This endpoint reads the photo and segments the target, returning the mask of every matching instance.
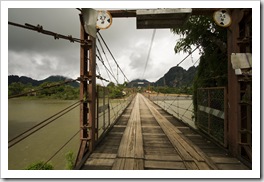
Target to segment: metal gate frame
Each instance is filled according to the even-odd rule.
[[[201,88],[197,89],[197,118],[196,123],[197,127],[220,144],[226,148],[228,144],[227,140],[228,130],[228,123],[227,96],[227,91],[226,87],[210,87],[206,88]],[[222,120],[223,120],[223,140],[221,140],[213,135],[217,132],[220,132],[212,129],[212,124],[216,118]],[[212,105],[213,101],[216,100],[217,99],[212,97],[212,92],[215,90],[223,90],[223,97],[222,108],[224,108],[220,110],[217,107]],[[207,122],[207,128],[206,128],[200,123],[205,123],[205,121],[201,121],[201,119],[202,115],[203,115],[208,118]],[[202,94],[208,97],[205,98],[201,98]]]

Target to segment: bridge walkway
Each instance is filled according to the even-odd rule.
[[[93,152],[82,167],[83,170],[149,170],[161,169],[182,170],[219,170],[248,170],[249,168],[235,158],[228,155],[226,151],[209,140],[191,128],[167,113],[142,95],[138,93],[126,110],[110,131]]]

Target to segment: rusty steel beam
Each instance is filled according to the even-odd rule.
[[[89,110],[88,117],[89,125],[88,123],[89,131],[89,135],[91,139],[89,147],[90,152],[91,151],[93,151],[95,147],[95,136],[96,130],[95,132],[96,112],[96,38],[89,36],[89,41],[90,39],[92,43],[92,47],[89,49],[89,53],[88,66],[89,71],[88,78],[89,76],[88,93],[88,102]]]
[[[113,18],[119,18],[132,17],[136,17],[136,10],[108,10],[109,14],[110,13]]]
[[[138,11],[134,9],[132,10],[108,10],[108,11],[112,16],[114,18],[122,18],[137,17],[136,11]],[[222,8],[192,8],[192,15],[213,15],[214,11],[216,11]]]
[[[75,164],[75,166],[79,165],[83,158],[83,157],[87,151],[88,144],[88,140],[85,140],[89,137],[88,134],[87,130],[88,122],[88,105],[86,101],[87,95],[88,95],[87,90],[88,87],[86,78],[88,77],[88,67],[87,60],[88,56],[87,47],[81,43],[80,48],[80,99],[82,102],[80,106],[80,145],[78,153]],[[80,39],[85,40],[87,40],[88,36],[89,35],[85,33],[84,28],[84,24],[83,19],[81,14],[80,16],[80,20],[81,24],[80,29]]]
[[[239,24],[242,19],[244,14],[242,9],[235,9],[231,12],[232,22],[232,23],[227,32],[227,36],[228,38],[227,42],[228,52],[228,136],[228,143],[229,151],[232,155],[237,156],[238,156],[238,145],[239,135],[238,137],[240,123],[241,119],[241,112],[239,107],[240,97],[240,86],[239,84],[237,75],[236,75],[231,63],[231,54],[234,53],[238,53],[240,52],[240,48],[238,44],[239,32]]]

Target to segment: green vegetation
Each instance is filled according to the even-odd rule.
[[[176,43],[175,49],[175,53],[184,52],[188,53],[192,51],[192,47],[196,47],[199,46],[200,54],[201,55],[197,73],[196,73],[193,84],[193,94],[194,110],[197,111],[197,89],[204,87],[227,86],[227,41],[227,29],[217,26],[216,24],[210,16],[190,16],[187,22],[181,27],[172,29],[175,34],[181,35],[181,39]]]
[[[38,162],[37,162],[29,165],[26,169],[27,170],[52,170],[55,168],[50,164],[46,163],[46,164],[42,161]]]
[[[71,170],[74,168],[74,164],[75,160],[74,157],[74,153],[71,151],[70,151],[65,155],[67,163],[66,165],[66,169]]]
[[[179,87],[169,87],[167,86],[163,87],[159,86],[155,87],[151,86],[150,89],[152,91],[154,91],[158,93],[171,94],[186,94],[190,95],[193,94],[193,89],[194,88],[185,86]]]
[[[107,86],[107,87],[109,90],[109,97],[114,99],[117,98],[122,98],[125,94],[125,89],[127,84],[126,82],[123,84],[118,84],[116,85],[112,82],[110,82]]]
[[[33,163],[26,167],[26,170],[52,170],[54,169],[53,165],[48,163],[44,163],[43,161],[41,161]],[[65,169],[70,170],[72,170],[74,168],[74,164],[75,160],[74,153],[72,151],[68,151],[70,152],[66,153],[65,157],[67,162],[66,165]]]
[[[25,95],[25,97],[30,98],[43,98],[56,99],[71,100],[78,99],[79,97],[79,88],[76,88],[70,85],[64,84],[59,86],[55,86],[50,88],[43,89],[43,88],[58,84],[63,82],[45,82],[41,84],[38,86],[33,86],[29,83],[25,84],[18,82],[12,82],[8,87],[8,96],[12,96],[20,94],[27,93],[29,93]],[[36,90],[41,90],[39,91],[33,92]]]

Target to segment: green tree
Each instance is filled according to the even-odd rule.
[[[25,90],[25,85],[19,82],[14,82],[8,86],[8,95],[11,96],[23,93],[24,88]]]
[[[172,32],[181,36],[179,40],[176,44],[174,49],[176,53],[182,52],[189,53],[193,50],[193,47],[199,47],[201,57],[200,58],[200,63],[198,67],[198,70],[195,76],[193,86],[193,96],[194,106],[195,112],[197,109],[196,99],[197,97],[197,88],[205,87],[220,86],[226,86],[227,84],[227,34],[227,29],[217,26],[212,17],[210,16],[196,16],[192,15],[188,20],[182,27],[172,29]]]

